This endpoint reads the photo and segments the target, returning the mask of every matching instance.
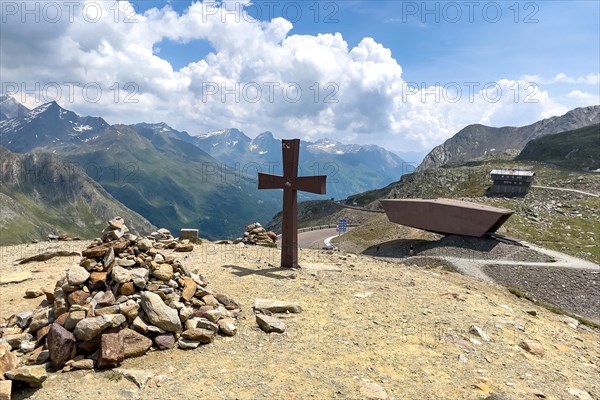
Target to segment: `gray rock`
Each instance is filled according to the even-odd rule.
[[[144,252],[150,250],[153,246],[152,240],[145,238],[144,239],[138,240],[136,244],[139,249]]]
[[[261,314],[256,314],[256,321],[259,327],[264,331],[268,333],[274,332],[279,333],[283,333],[285,330],[285,325],[282,321],[275,317]]]
[[[67,330],[73,330],[79,322],[87,317],[87,313],[84,311],[73,311],[69,313],[69,315],[65,321],[64,326]]]
[[[255,301],[254,308],[258,310],[266,310],[273,313],[284,313],[288,312],[293,313],[300,313],[302,310],[300,306],[296,303],[284,301],[269,299],[264,299],[256,298]]]
[[[231,297],[225,294],[216,294],[215,296],[218,301],[225,306],[226,309],[229,310],[236,309],[241,307],[237,301]]]
[[[67,272],[67,281],[69,285],[77,286],[81,285],[89,278],[90,274],[86,269],[80,266],[75,266],[70,268]]]
[[[192,318],[194,314],[194,310],[190,307],[184,307],[179,310],[180,321],[185,322],[191,318]]]
[[[24,354],[30,353],[35,350],[36,346],[36,341],[34,340],[24,340],[19,343],[19,348]]]
[[[112,274],[112,280],[115,282],[120,283],[124,283],[129,281],[132,279],[131,272],[131,271],[124,268],[118,265],[117,265],[113,267]]]
[[[115,255],[114,251],[112,247],[109,247],[109,248],[106,252],[103,259],[103,265],[107,268],[111,266],[115,259]]]
[[[112,325],[112,321],[106,318],[106,316],[97,316],[95,317],[86,318],[78,322],[75,328],[74,333],[75,337],[80,340],[89,340],[95,337],[101,333],[105,329]]]
[[[136,261],[132,259],[128,259],[126,258],[124,259],[119,259],[117,262],[118,265],[125,268],[129,268],[134,266],[136,265]]]
[[[2,337],[5,341],[8,344],[13,348],[19,348],[21,343],[25,341],[29,341],[33,339],[33,337],[30,333],[24,332],[26,333],[18,333],[6,335]]]
[[[54,321],[54,312],[51,307],[44,307],[46,308],[41,308],[34,310],[29,327],[30,333],[34,334],[40,329],[48,325]]]
[[[219,319],[218,324],[219,330],[224,334],[230,336],[232,336],[236,335],[237,331],[237,327],[234,320],[231,318],[224,318],[220,320]]]
[[[167,331],[176,332],[181,331],[182,327],[177,310],[174,309],[166,305],[158,295],[148,291],[143,291],[141,294],[141,305],[149,320],[152,324]]]
[[[139,316],[134,319],[134,320],[131,325],[131,328],[141,334],[144,335],[148,332],[148,326]]]
[[[17,314],[16,315],[16,323],[18,327],[22,329],[26,329],[29,325],[31,323],[33,312],[33,310],[27,310],[29,311],[24,311]]]
[[[91,359],[84,359],[76,361],[75,361],[70,364],[70,365],[73,369],[86,370],[90,370],[94,368],[94,361]]]
[[[471,325],[470,329],[469,330],[470,333],[479,337],[483,339],[484,341],[489,342],[490,342],[490,338],[484,330],[479,327],[475,325]]]
[[[181,337],[178,341],[177,343],[179,348],[185,350],[191,349],[195,349],[200,345],[200,341],[188,339]]]
[[[195,328],[200,328],[208,330],[215,332],[218,332],[219,328],[220,327],[216,324],[205,318],[198,318],[196,322],[196,324]]]
[[[134,285],[140,289],[144,289],[146,286],[149,274],[148,269],[144,268],[136,268],[131,270],[130,271],[132,280],[133,280]]]

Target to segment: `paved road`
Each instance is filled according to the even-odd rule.
[[[565,188],[551,187],[546,186],[532,185],[532,187],[537,188],[553,190],[566,191],[582,194],[595,197],[600,197],[600,195],[588,192],[578,190],[574,189]]]
[[[299,248],[321,249],[323,247],[325,239],[337,234],[336,228],[331,228],[329,229],[324,229],[300,233],[298,234]]]

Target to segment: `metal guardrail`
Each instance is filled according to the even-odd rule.
[[[302,233],[312,231],[326,229],[336,228],[338,224],[328,224],[326,225],[322,225],[310,227],[301,228],[297,229],[298,233]],[[348,224],[345,226],[350,227],[356,227],[360,225],[358,224]],[[278,234],[277,237],[280,238],[282,234]]]

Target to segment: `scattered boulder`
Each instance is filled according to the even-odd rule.
[[[543,356],[545,351],[544,350],[543,346],[538,342],[533,340],[525,340],[521,342],[520,341],[519,346],[522,348],[532,354],[540,356]]]
[[[269,299],[255,299],[255,303],[254,306],[255,310],[264,310],[268,311],[272,313],[287,313],[285,312],[294,313],[300,313],[302,310],[300,306],[296,303],[277,300]]]
[[[282,333],[285,331],[285,325],[282,321],[275,317],[262,314],[256,314],[256,321],[258,325],[264,332],[271,333],[271,332]]]
[[[12,370],[5,373],[5,376],[9,379],[23,382],[33,387],[41,387],[43,382],[47,379],[48,375],[45,366],[41,365],[37,365],[35,366],[25,366],[18,368]]]
[[[471,325],[469,329],[469,333],[470,333],[481,338],[482,339],[487,342],[490,342],[490,338],[484,330],[479,327],[475,325]]]
[[[371,400],[384,400],[388,399],[387,393],[384,388],[379,385],[373,383],[367,382],[363,382],[360,389],[361,398]]]

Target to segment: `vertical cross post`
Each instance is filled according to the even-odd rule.
[[[259,173],[258,176],[258,189],[283,189],[282,237],[281,254],[281,267],[286,268],[298,268],[298,235],[297,231],[298,227],[297,216],[297,190],[320,194],[326,194],[326,176],[316,176],[298,177],[298,172],[300,139],[282,140],[283,176]]]

